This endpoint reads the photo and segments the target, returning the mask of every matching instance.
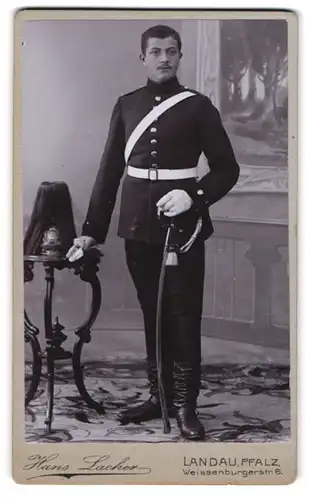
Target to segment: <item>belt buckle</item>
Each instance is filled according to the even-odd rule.
[[[148,169],[148,179],[152,181],[154,181],[158,180],[158,169],[153,167],[152,167]],[[153,172],[153,176],[152,174]]]

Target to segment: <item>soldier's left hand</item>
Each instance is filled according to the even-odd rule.
[[[162,197],[157,203],[158,211],[163,211],[164,215],[172,217],[180,214],[190,209],[193,203],[193,201],[186,191],[177,189],[171,191]]]

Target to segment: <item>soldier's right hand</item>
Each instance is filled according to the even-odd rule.
[[[77,260],[83,256],[83,252],[92,246],[96,244],[96,243],[95,239],[89,236],[81,236],[79,237],[74,239],[73,244],[73,245],[68,251],[66,255],[67,258],[72,262],[76,260]]]

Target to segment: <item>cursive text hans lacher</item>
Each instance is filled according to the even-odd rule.
[[[78,470],[102,472],[103,471],[110,472],[114,472],[133,473],[146,474],[151,472],[150,468],[139,466],[141,465],[133,464],[132,465],[130,457],[125,457],[115,462],[111,460],[111,455],[93,455],[82,458],[86,466],[84,467],[80,467]]]
[[[104,455],[91,455],[83,457],[81,465],[76,468],[74,472],[70,472],[70,464],[61,461],[59,454],[55,453],[55,454],[46,455],[34,454],[28,457],[28,461],[23,468],[26,471],[30,471],[44,474],[45,475],[62,475],[66,476],[87,475],[110,475],[114,474],[119,475],[149,474],[151,469],[133,462],[129,456],[117,459],[114,459],[110,454]]]

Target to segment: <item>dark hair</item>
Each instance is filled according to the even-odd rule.
[[[170,37],[174,38],[177,42],[178,48],[181,52],[181,41],[179,33],[172,28],[164,25],[157,25],[148,29],[142,34],[141,41],[141,48],[143,55],[146,52],[147,44],[149,38],[158,38],[162,39]]]
[[[72,208],[71,196],[66,182],[42,182],[38,189],[29,225],[24,238],[24,255],[34,255],[41,253],[40,248],[44,232],[52,226],[56,227],[58,231],[60,240],[62,244],[61,250],[64,254],[73,243],[73,240],[76,236]]]

